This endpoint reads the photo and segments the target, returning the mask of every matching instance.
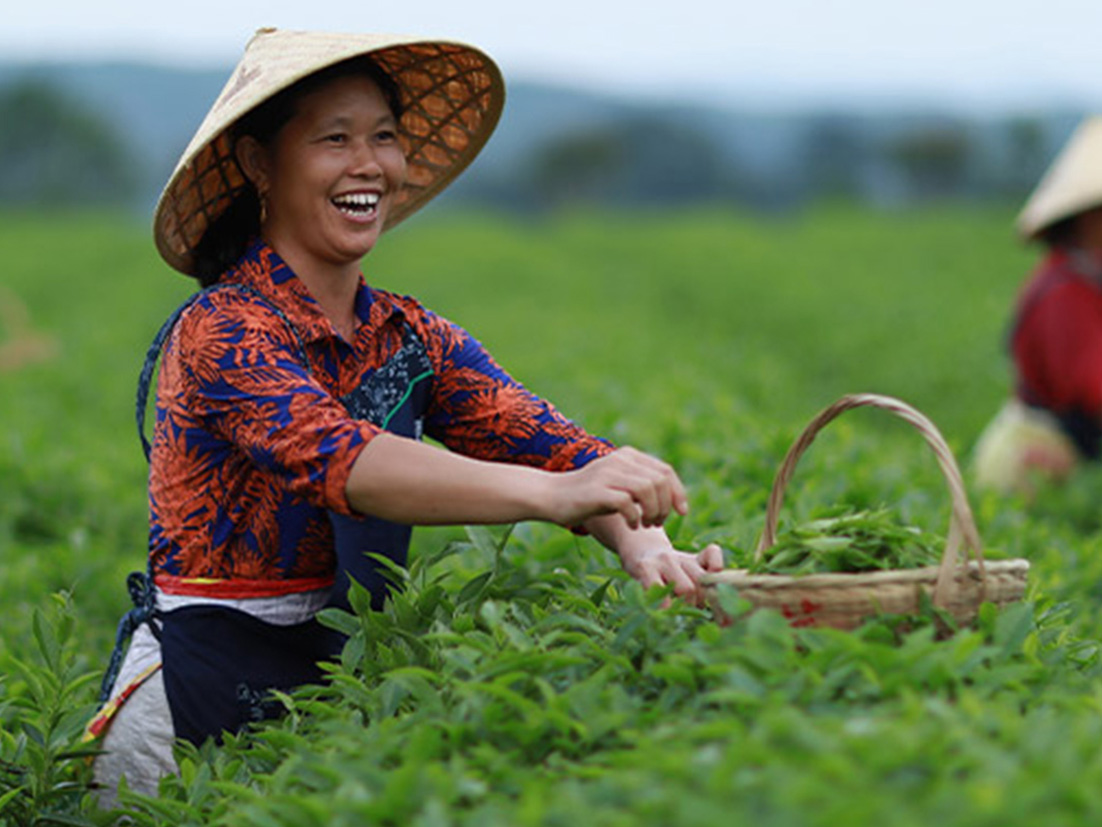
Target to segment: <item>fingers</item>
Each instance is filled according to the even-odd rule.
[[[628,494],[637,507],[634,511],[622,504],[618,509],[633,528],[643,525],[647,527],[663,525],[671,510],[683,515],[688,512],[688,498],[682,482],[672,467],[656,458],[632,448],[621,448],[599,461],[605,465],[600,470],[608,472],[611,486]]]
[[[662,549],[645,552],[630,559],[625,556],[625,568],[645,589],[653,586],[671,585],[675,595],[695,606],[703,605],[705,597],[700,580],[706,572],[721,570],[724,565],[722,552],[719,546],[712,544],[696,555],[671,549]]]
[[[665,517],[671,509],[684,516],[688,510],[688,499],[686,490],[675,470],[662,460],[629,447],[621,450],[625,451],[629,459],[638,464],[652,485],[656,499],[657,511]]]
[[[696,586],[693,581],[680,566],[675,563],[665,562],[655,557],[645,562],[635,577],[645,589],[654,586],[672,585],[674,594],[693,605],[697,604]],[[669,608],[670,602],[668,598],[662,603],[663,608]]]
[[[676,557],[671,560],[666,570],[665,583],[673,586],[674,594],[692,605],[697,606],[701,604],[703,596],[699,582],[699,578],[704,573],[692,556],[679,552],[673,552]]]
[[[696,555],[698,563],[705,572],[720,572],[725,566],[722,550],[717,544],[711,544]]]
[[[574,525],[590,517],[618,512],[631,529],[657,527],[663,525],[671,512],[686,514],[688,510],[688,498],[682,482],[672,467],[654,457],[632,448],[621,448],[576,470],[556,476],[550,496],[543,496],[546,518],[564,525]]]
[[[631,495],[626,492],[617,492],[618,504],[614,510],[618,511],[632,530],[637,530],[643,526],[644,513],[644,509]]]

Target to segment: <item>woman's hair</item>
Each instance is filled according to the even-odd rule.
[[[1076,239],[1076,224],[1077,214],[1058,221],[1044,228],[1039,234],[1039,239],[1050,249],[1072,245]]]
[[[236,151],[237,141],[248,135],[265,147],[269,147],[284,125],[296,115],[299,100],[336,79],[353,76],[366,76],[375,82],[396,119],[400,120],[403,112],[400,90],[395,81],[368,56],[349,59],[311,74],[273,96],[245,114],[232,126],[230,131],[231,151]],[[254,186],[248,181],[245,188],[207,228],[195,249],[195,276],[203,288],[216,283],[225,271],[234,265],[244,253],[250,240],[260,232],[260,201]]]

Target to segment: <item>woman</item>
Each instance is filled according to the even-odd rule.
[[[137,627],[107,703],[89,730],[104,737],[96,777],[111,792],[123,774],[132,788],[154,791],[158,777],[174,770],[170,747],[177,736],[198,743],[273,714],[268,693],[320,679],[317,664],[340,645],[314,618],[325,605],[346,605],[349,575],[367,586],[378,607],[387,587],[364,552],[377,552],[404,564],[411,525],[545,521],[589,532],[621,557],[625,570],[645,586],[669,583],[680,596],[698,601],[700,575],[723,567],[717,546],[694,555],[674,549],[661,526],[671,511],[686,513],[686,494],[673,469],[653,457],[592,437],[510,378],[470,335],[413,300],[366,286],[359,265],[382,233],[432,198],[473,159],[495,126],[504,99],[500,73],[487,55],[461,44],[398,38],[260,30],[190,145],[162,195],[154,218],[157,247],[170,265],[210,286],[166,324],[150,473],[150,584],[135,580]],[[447,448],[421,443],[423,432]]]
[[[1023,238],[1043,244],[1047,252],[1020,294],[1009,340],[1016,376],[1014,395],[981,437],[977,446],[976,469],[978,483],[994,488],[1029,493],[1037,481],[1065,479],[1080,462],[1097,460],[1102,442],[1102,117],[1084,120],[1049,169],[1023,208],[1017,225]]]

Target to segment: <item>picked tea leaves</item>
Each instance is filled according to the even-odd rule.
[[[835,572],[863,572],[890,569],[916,568],[938,564],[943,544],[941,538],[912,526],[903,525],[886,509],[843,511],[795,525],[779,535],[775,544],[747,566],[751,573],[798,575]]]

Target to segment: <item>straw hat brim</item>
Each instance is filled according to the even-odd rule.
[[[195,270],[195,250],[207,228],[249,184],[234,158],[229,129],[247,112],[308,75],[351,58],[368,55],[396,82],[404,109],[398,131],[407,162],[407,182],[390,208],[384,229],[394,227],[438,194],[472,162],[495,129],[504,105],[504,83],[498,66],[481,50],[460,42],[395,35],[357,35],[260,29],[250,41],[241,60],[185,150],[160,197],[154,213],[154,236],[157,249],[170,267],[192,276]]]
[[[1047,170],[1021,210],[1017,222],[1017,230],[1023,238],[1030,240],[1039,238],[1045,230],[1061,221],[1093,208],[1102,206],[1102,117],[1093,116],[1082,121]]]

